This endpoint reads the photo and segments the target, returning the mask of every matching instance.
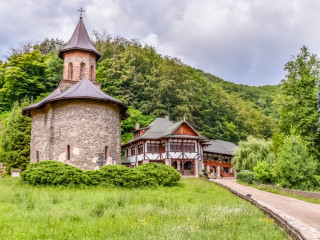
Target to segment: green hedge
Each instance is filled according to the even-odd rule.
[[[178,173],[176,169],[171,166],[166,165],[162,164],[152,163],[147,163],[149,164],[144,164],[139,166],[134,169],[139,172],[140,172],[146,176],[145,181],[149,184],[168,186],[172,186],[177,184],[180,180],[182,176]]]
[[[255,181],[254,172],[240,172],[238,173],[237,174],[237,179],[243,182],[251,184]]]
[[[70,165],[54,161],[40,161],[42,162],[30,164],[22,174],[22,178],[23,182],[33,185],[69,186],[82,186],[102,185],[131,188],[144,187],[168,186],[172,186],[177,184],[181,177],[179,173],[172,167],[161,164],[151,163],[144,164],[134,169],[131,169],[122,165],[108,165],[96,171],[84,171]]]

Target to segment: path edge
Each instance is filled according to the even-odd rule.
[[[295,240],[308,240],[300,231],[300,230],[296,228],[278,214],[274,212],[270,209],[267,207],[262,205],[255,200],[250,197],[247,196],[220,183],[218,183],[214,181],[209,181],[211,182],[230,191],[233,194],[247,201],[256,206],[266,214],[270,217],[275,220],[276,224],[285,230],[288,235]]]

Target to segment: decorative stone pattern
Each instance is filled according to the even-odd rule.
[[[86,64],[85,65],[84,72],[84,77],[82,77],[94,82],[95,82],[96,57],[94,53],[86,51],[76,50],[71,50],[73,51],[68,51],[63,53],[64,63],[63,75],[63,79],[75,80],[78,81],[82,80],[80,76],[81,64],[82,63]],[[70,78],[69,73],[69,64],[72,63],[73,67],[73,74],[72,79]],[[91,66],[93,66],[93,72],[91,75]]]
[[[121,152],[121,126],[120,122],[121,116],[119,107],[111,103],[94,100],[84,99],[75,99],[73,100],[65,100],[51,103],[46,105],[45,109],[36,109],[32,111],[31,153],[31,163],[44,160],[54,160],[70,164],[79,168],[87,170],[92,170],[100,168],[97,162],[100,153],[103,157],[107,146],[107,160],[106,164],[120,164]],[[70,160],[67,159],[68,146],[70,146]]]

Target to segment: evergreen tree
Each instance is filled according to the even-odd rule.
[[[13,107],[4,120],[2,124],[2,128],[0,138],[0,162],[4,163],[8,171],[13,168],[25,169],[30,160],[30,146],[31,124],[31,118],[22,115],[22,108],[30,104],[30,103],[24,100],[21,105],[17,102],[14,103]]]

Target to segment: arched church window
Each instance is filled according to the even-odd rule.
[[[71,63],[69,63],[68,72],[68,79],[72,79],[71,80],[73,79],[73,64]]]
[[[85,63],[81,63],[80,68],[80,79],[81,81],[84,77]]]
[[[94,70],[92,65],[91,64],[90,71],[90,78],[92,82],[94,79],[94,71],[92,70]]]

